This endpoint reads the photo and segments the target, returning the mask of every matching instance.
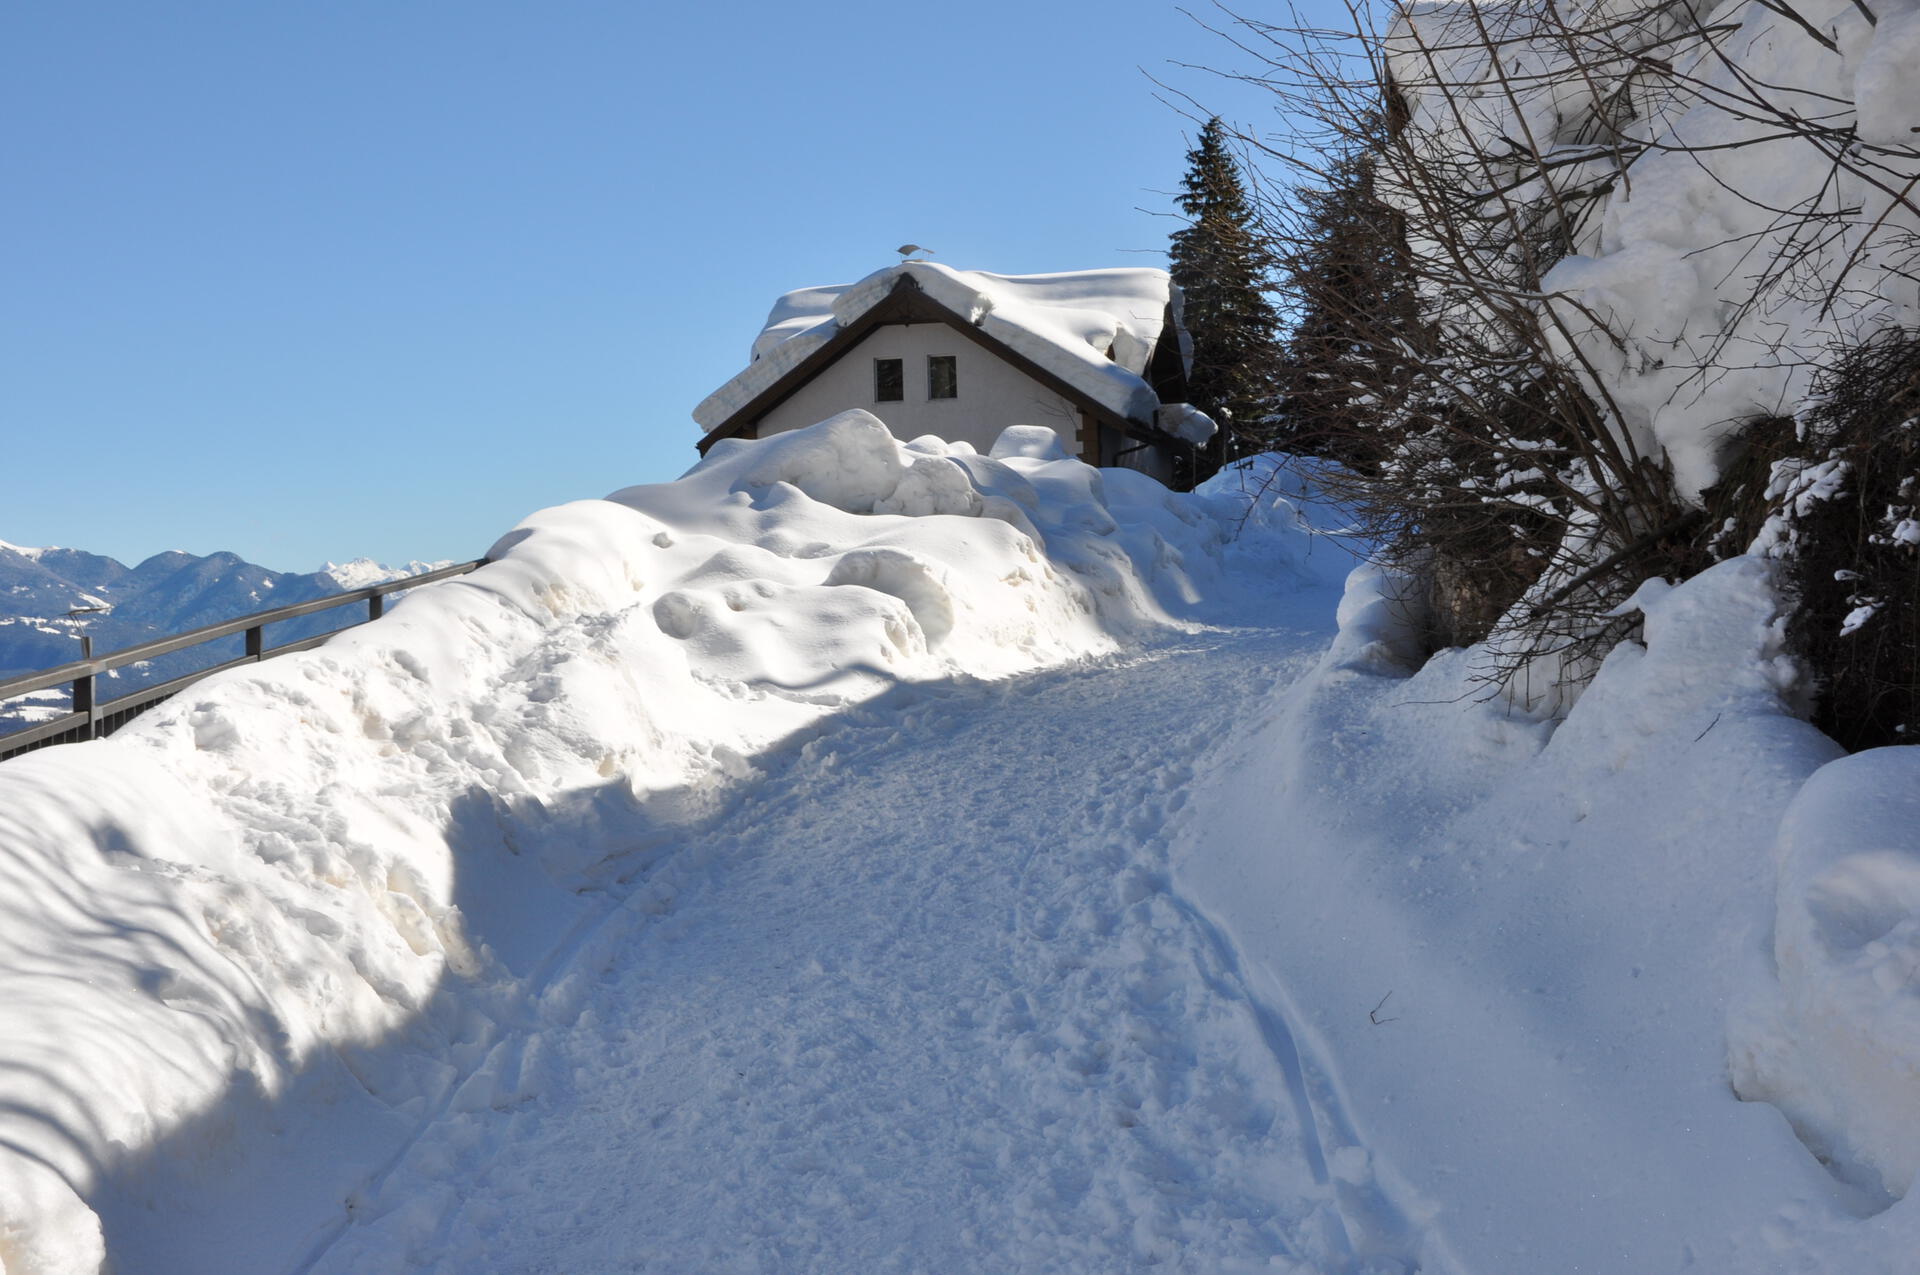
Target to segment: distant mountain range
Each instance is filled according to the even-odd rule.
[[[200,556],[177,551],[159,553],[131,568],[112,558],[68,548],[24,548],[0,541],[0,681],[78,659],[81,633],[91,636],[95,655],[259,611],[302,602],[429,570],[441,564],[414,562],[397,569],[361,559],[308,573],[276,572],[226,552]],[[109,674],[97,690],[103,702],[145,683],[166,679],[241,655],[244,640],[237,636]],[[69,711],[65,687],[0,704],[0,733]],[[347,607],[270,626],[265,635],[269,646],[327,632],[365,618],[363,608]]]

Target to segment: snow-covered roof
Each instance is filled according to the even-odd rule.
[[[1177,309],[1179,296],[1165,271],[1149,268],[1122,268],[1017,276],[958,270],[933,262],[914,261],[882,269],[853,284],[800,289],[779,297],[754,345],[750,364],[699,404],[692,415],[705,430],[719,427],[894,292],[902,279],[909,279],[931,300],[1054,375],[1114,414],[1151,426],[1161,400],[1144,378],[1165,329],[1170,300]],[[1183,363],[1190,358],[1190,342],[1176,322]]]

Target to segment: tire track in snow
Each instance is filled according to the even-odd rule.
[[[1170,889],[1167,849],[1195,765],[1263,695],[1220,696],[1266,685],[1299,645],[1275,634],[1217,631],[1127,660],[993,684],[911,689],[797,751],[688,854],[595,925],[549,982],[577,988],[522,1046],[506,1105],[451,1101],[368,1196],[367,1215],[312,1256],[311,1270],[610,1269],[1099,1269],[1157,1261],[1178,1269],[1358,1270],[1293,1034],[1246,989],[1230,941]],[[645,917],[624,946],[611,941],[607,916]]]

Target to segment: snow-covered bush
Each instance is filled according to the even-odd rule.
[[[1920,333],[1892,328],[1841,354],[1820,380],[1799,421],[1795,448],[1772,465],[1771,517],[1757,541],[1761,551],[1782,561],[1787,588],[1796,605],[1789,628],[1791,644],[1817,680],[1816,723],[1850,749],[1920,742]]]
[[[1680,3],[1424,1],[1392,8],[1376,27],[1362,8],[1351,32],[1240,21],[1235,43],[1269,54],[1256,76],[1298,128],[1290,140],[1246,139],[1291,167],[1268,211],[1284,255],[1367,286],[1305,288],[1294,306],[1337,353],[1314,391],[1373,439],[1342,447],[1372,489],[1361,494],[1404,562],[1429,564],[1436,644],[1489,638],[1490,675],[1525,702],[1563,702],[1626,628],[1609,619],[1641,579],[1700,570],[1725,522],[1705,510],[1755,423],[1794,409],[1830,347],[1920,317],[1913,266],[1920,260],[1920,144],[1910,132],[1920,101],[1909,72],[1920,28],[1904,13],[1876,14],[1868,3],[1737,0],[1708,13]],[[1330,258],[1322,244],[1331,208],[1343,244]]]

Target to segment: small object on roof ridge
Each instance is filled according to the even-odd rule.
[[[895,250],[904,258],[909,258],[916,254],[933,254],[935,250],[923,247],[916,244],[909,243],[901,246]]]

